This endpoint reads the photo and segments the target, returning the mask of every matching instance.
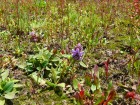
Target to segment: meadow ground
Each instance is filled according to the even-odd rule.
[[[140,50],[140,0],[0,0],[0,105],[75,105],[140,105]]]

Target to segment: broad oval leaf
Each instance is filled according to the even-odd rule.
[[[3,88],[4,92],[7,93],[12,91],[14,84],[14,82],[10,81],[8,82],[7,82],[5,86]]]
[[[7,99],[13,99],[15,96],[15,92],[10,92],[6,94],[3,96]]]

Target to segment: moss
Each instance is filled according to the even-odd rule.
[[[31,95],[33,96],[23,95],[19,96],[18,98],[13,100],[13,104],[16,105],[52,105],[52,104],[56,105],[60,105],[64,104],[65,105],[64,103],[66,103],[66,105],[69,104],[67,105],[72,105],[74,104],[70,103],[70,99],[66,98],[63,98],[63,99],[59,96],[52,90],[53,91],[43,91],[42,93],[36,94]]]

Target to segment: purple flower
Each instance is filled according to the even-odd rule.
[[[28,34],[31,36],[30,39],[31,42],[39,42],[40,41],[40,37],[38,36],[37,35],[35,31],[33,31]]]
[[[29,33],[29,35],[34,36],[37,34],[35,33],[37,32],[33,31]]]
[[[81,60],[84,53],[82,45],[79,43],[78,43],[76,47],[73,49],[72,50],[72,57],[76,60]]]

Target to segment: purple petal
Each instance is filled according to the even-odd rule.
[[[76,52],[73,48],[72,51],[72,53],[75,53]]]
[[[76,52],[79,53],[80,51],[80,49],[78,48],[76,48]]]
[[[78,42],[77,47],[81,47],[81,44],[79,43]]]
[[[73,49],[72,52],[72,56],[75,56],[77,52]]]
[[[83,49],[81,44],[79,42],[73,50],[72,48],[72,57],[76,60],[81,60],[84,53],[84,51],[82,51]]]
[[[35,35],[35,31],[32,31],[32,33],[31,31],[29,35],[34,36]]]
[[[83,56],[84,52],[85,51],[83,51],[78,54],[81,56]]]

